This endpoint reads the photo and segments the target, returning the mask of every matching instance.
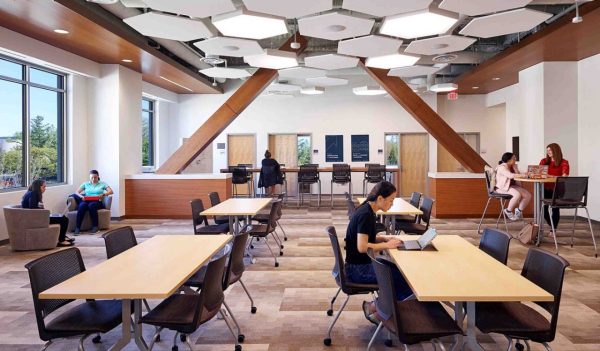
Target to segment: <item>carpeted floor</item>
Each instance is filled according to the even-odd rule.
[[[331,274],[333,263],[332,251],[324,229],[329,225],[335,225],[342,237],[348,221],[341,203],[332,211],[327,208],[315,209],[286,207],[281,222],[289,238],[285,243],[284,255],[278,258],[280,265],[277,269],[265,246],[260,244],[253,250],[258,262],[247,267],[243,277],[259,309],[256,314],[250,314],[250,304],[241,287],[235,284],[226,292],[226,298],[246,335],[243,350],[364,350],[375,327],[364,319],[360,307],[363,297],[352,297],[333,332],[333,344],[330,348],[322,345],[331,318],[326,315],[328,302],[337,289]],[[564,219],[559,236],[561,254],[572,264],[566,274],[556,340],[551,345],[554,350],[600,350],[600,259],[596,259],[586,223],[578,222],[574,249],[568,245],[570,224]],[[39,350],[43,343],[38,336],[28,279],[24,264],[49,252],[12,252],[5,246],[0,248],[0,350]],[[113,223],[112,227],[132,225],[140,242],[155,235],[192,234],[191,221],[181,220],[127,220]],[[213,319],[191,336],[195,350],[234,350],[233,342],[223,320]],[[433,226],[442,234],[458,234],[468,238],[474,244],[478,243],[477,219],[462,220],[433,220]],[[105,260],[104,244],[99,233],[95,235],[82,235],[77,238],[77,247],[81,250],[86,266],[91,267]],[[520,271],[528,248],[513,240],[510,251],[509,266]],[[506,341],[497,335],[479,335],[478,339],[486,350],[506,350]],[[93,344],[89,339],[85,344],[87,350],[107,350],[120,336],[120,328],[104,335],[102,344]],[[77,339],[57,341],[49,350],[77,350]],[[156,350],[171,350],[173,332],[163,331],[163,341],[154,346]],[[375,344],[375,350],[388,350],[383,344],[384,332]],[[431,345],[414,345],[409,350],[432,350]],[[145,325],[144,336],[149,341],[153,329]],[[542,247],[553,251],[553,244],[546,243]],[[516,232],[521,224],[511,224],[511,229]],[[539,345],[532,345],[532,350],[543,350]],[[137,350],[132,342],[126,349]],[[337,310],[344,298],[338,298]],[[186,350],[185,345],[179,344],[181,350]],[[151,299],[151,306],[159,303]]]

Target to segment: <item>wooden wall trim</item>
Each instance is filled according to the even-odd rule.
[[[470,172],[478,173],[483,172],[484,168],[487,164],[483,158],[474,150],[424,101],[401,79],[397,77],[391,77],[387,75],[389,70],[366,67],[362,61],[359,64],[408,112],[423,126],[426,131],[430,134],[457,160]]]
[[[173,153],[169,159],[155,172],[158,174],[174,174],[181,173],[218,135],[224,131],[226,127],[236,119],[239,114],[243,112],[270,83],[278,74],[277,70],[261,68],[255,72],[255,74],[242,84],[220,108],[200,126],[192,136],[188,139],[186,143]],[[307,39],[300,35],[297,35],[296,40],[302,46],[296,50],[291,49],[290,45],[294,38],[292,35],[280,48],[280,50],[287,51],[294,51],[298,54],[304,51],[307,46]]]

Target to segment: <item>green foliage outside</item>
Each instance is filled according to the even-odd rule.
[[[149,119],[146,113],[143,113],[142,118],[142,166],[152,166],[152,161],[150,158],[150,147],[149,132],[150,134],[149,125]]]
[[[310,137],[298,137],[298,165],[303,165],[311,163],[311,152]]]
[[[386,165],[398,165],[398,156],[399,152],[397,143],[388,143],[388,153],[386,159]]]

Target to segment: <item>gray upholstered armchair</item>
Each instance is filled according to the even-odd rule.
[[[50,225],[49,222],[50,211],[43,209],[23,209],[20,205],[12,206],[8,205],[3,208],[10,243],[13,251],[36,250],[51,249],[57,246],[60,229],[60,225]]]
[[[109,229],[110,225],[111,211],[110,212],[112,201],[112,195],[108,195],[103,197],[102,201],[105,208],[98,210],[98,221],[99,219],[98,228],[101,230]],[[67,204],[68,210],[67,215],[69,222],[68,231],[73,232],[76,226],[77,212],[77,205],[75,200],[72,196],[67,199]],[[89,213],[86,213],[82,224],[80,230],[85,231],[91,229],[92,225],[91,220]]]

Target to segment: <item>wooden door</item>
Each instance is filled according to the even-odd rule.
[[[271,153],[273,158],[281,164],[285,164],[286,167],[297,167],[297,162],[298,158],[297,151],[297,134],[274,134],[269,136],[269,150]],[[297,173],[287,173],[286,175],[288,196],[295,196],[297,192]],[[285,192],[285,189],[281,190]]]
[[[422,133],[400,134],[400,185],[399,196],[410,196],[412,192],[417,191],[422,193],[426,192],[429,153],[428,152],[428,134]]]
[[[228,135],[228,166],[235,166],[239,164],[250,164],[256,167],[256,142],[255,135],[243,134],[245,135]],[[243,185],[237,185],[237,194],[248,194],[247,186]]]
[[[465,172],[466,170],[442,145],[438,143],[437,150],[437,172]],[[458,133],[476,152],[479,152],[479,148],[478,145],[479,141],[479,137],[478,133]]]

